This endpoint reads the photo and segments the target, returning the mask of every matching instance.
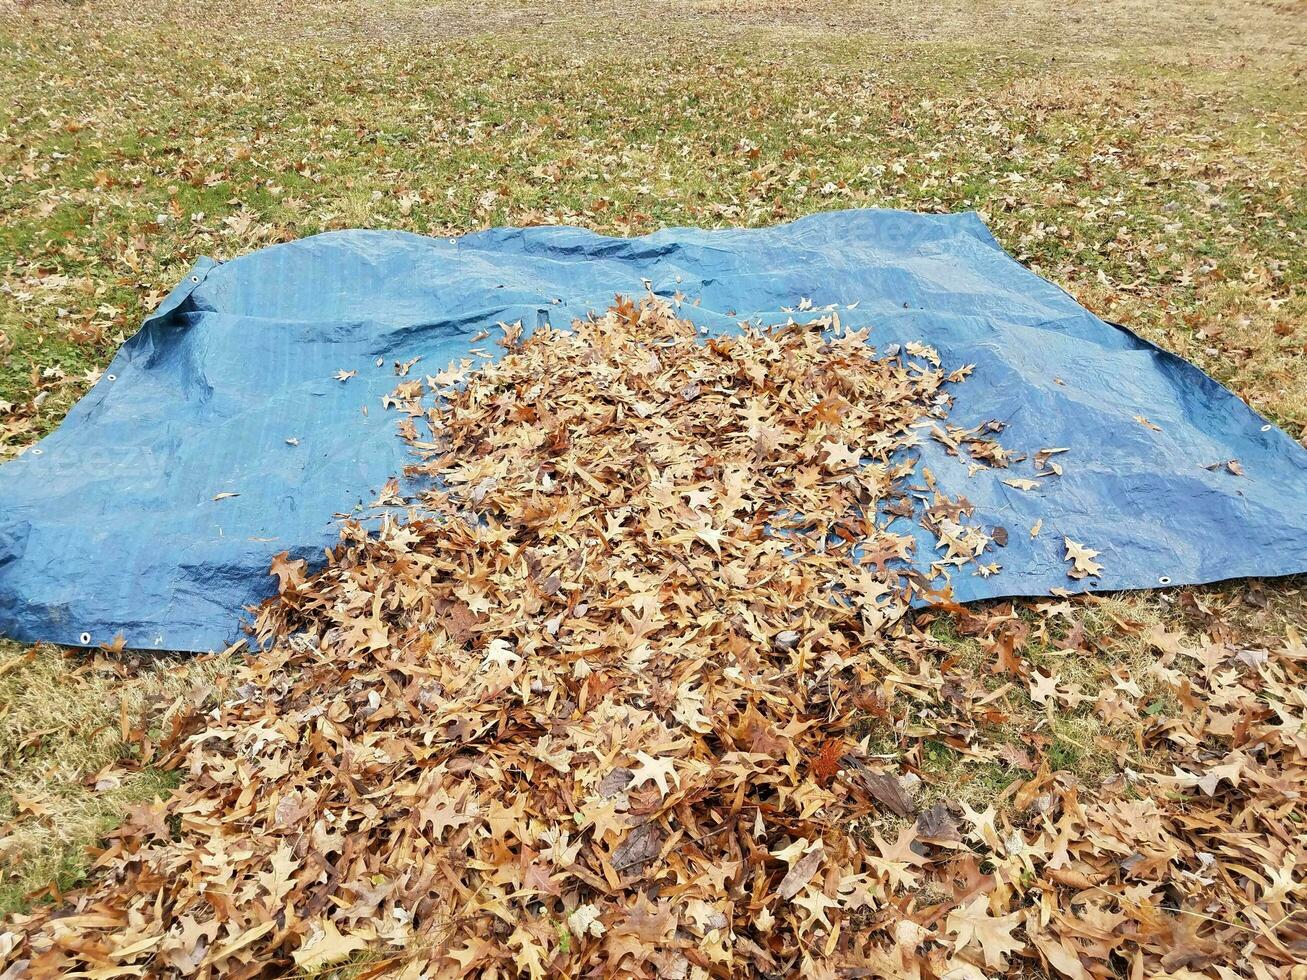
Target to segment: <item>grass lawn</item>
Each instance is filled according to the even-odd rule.
[[[450,234],[501,224],[570,223],[625,236],[669,225],[763,225],[837,207],[892,207],[931,211],[979,210],[1008,251],[1100,314],[1195,362],[1301,441],[1307,429],[1307,5],[1299,0],[1090,0],[1086,3],[712,0],[414,6],[394,0],[208,4],[164,0],[0,3],[0,460],[19,452],[56,426],[136,325],[202,253],[221,259],[319,231],[362,226]],[[178,698],[216,698],[230,665],[219,657],[190,662],[72,654],[0,641],[0,915],[24,908],[50,883],[64,889],[87,875],[86,849],[134,803],[166,791],[173,775],[150,768],[149,742]],[[1025,656],[1092,691],[1126,676],[1143,685],[1150,718],[1182,709],[1147,687],[1149,627],[1270,645],[1307,619],[1300,581],[1289,580],[1111,598],[1081,606],[1090,658],[1056,634],[1031,639]],[[1048,735],[1048,759],[1093,786],[1124,767],[1147,764],[1121,732],[1107,732],[1091,710],[1046,709],[1028,702],[1009,707]],[[893,745],[925,779],[924,793],[985,800],[1016,778],[1012,768],[966,762],[942,744]],[[993,654],[946,618],[931,627],[981,670]],[[124,756],[139,760],[132,778],[96,779],[103,766]]]

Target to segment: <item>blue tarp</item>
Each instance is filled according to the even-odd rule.
[[[844,324],[869,327],[878,347],[920,341],[937,348],[946,366],[977,365],[971,379],[956,387],[951,425],[1003,420],[1002,444],[1025,453],[1064,446],[1061,477],[1039,479],[1034,491],[1004,485],[1001,478],[1034,478],[1029,460],[1008,472],[968,475],[968,463],[925,434],[920,453],[943,491],[972,501],[977,522],[1007,529],[1007,545],[985,558],[1003,567],[987,579],[962,569],[951,576],[957,599],[1140,588],[1307,571],[1307,452],[1195,367],[1098,318],[1006,255],[978,217],[863,210],[819,214],[777,227],[752,230],[669,229],[637,239],[615,239],[567,227],[492,230],[449,240],[367,230],[324,234],[219,263],[203,259],[126,344],[57,431],[0,470],[0,631],[14,638],[93,646],[121,634],[131,647],[206,651],[238,638],[242,610],[273,592],[268,561],[280,550],[316,561],[338,537],[339,515],[359,511],[411,458],[381,400],[397,383],[393,363],[421,356],[415,375],[468,355],[475,335],[501,321],[559,325],[609,304],[615,293],[685,295],[681,313],[711,330],[730,330],[742,319],[784,322],[787,308],[835,305]],[[1102,576],[1078,581],[1068,578],[1063,536],[1101,552]],[[934,555],[934,540],[917,527],[922,556]]]

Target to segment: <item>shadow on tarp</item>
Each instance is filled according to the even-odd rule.
[[[985,556],[1002,570],[983,578],[963,568],[950,575],[957,600],[1047,594],[1054,589],[1109,591],[1307,572],[1307,451],[1193,366],[1094,316],[1006,255],[978,217],[862,210],[825,213],[764,229],[669,229],[635,240],[611,238],[574,228],[495,229],[450,240],[367,230],[326,234],[262,250],[222,264],[204,258],[128,342],[58,430],[0,470],[0,632],[17,639],[94,646],[122,635],[130,648],[206,651],[238,638],[243,610],[273,593],[269,559],[282,550],[318,563],[338,536],[340,514],[360,513],[411,459],[382,400],[397,384],[393,363],[421,356],[414,377],[495,346],[472,338],[501,321],[560,325],[610,304],[615,293],[689,297],[679,311],[711,331],[733,329],[739,320],[785,321],[787,308],[836,305],[843,324],[868,327],[878,348],[919,341],[937,348],[947,368],[974,362],[975,373],[954,391],[953,426],[1004,420],[1003,445],[1026,454],[1061,446],[1063,475],[1024,491],[1001,483],[1002,478],[1034,479],[1033,463],[969,476],[968,463],[923,433],[921,459],[943,492],[972,501],[977,523],[1006,529],[1008,544]],[[1101,552],[1102,576],[1078,581],[1068,578],[1063,536]],[[893,529],[916,534],[923,564],[936,554],[932,537],[909,520]],[[1237,459],[1242,477],[1223,464]]]

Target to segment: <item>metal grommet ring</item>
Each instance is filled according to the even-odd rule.
[[[113,382],[117,380],[116,375],[112,374],[108,374],[106,377],[108,381]]]
[[[1274,427],[1269,423],[1262,426],[1260,431],[1265,432],[1269,431]]]
[[[92,638],[90,632],[83,632],[80,636],[80,642],[85,645],[90,643]]]
[[[201,281],[198,276],[193,275],[190,277],[192,282],[197,284]]]
[[[1161,576],[1158,580],[1159,584],[1163,585],[1167,585],[1171,584],[1171,578],[1167,576]]]
[[[33,448],[30,452],[34,455],[43,455],[43,450],[39,448]]]

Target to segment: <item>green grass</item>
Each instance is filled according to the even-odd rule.
[[[638,5],[622,19],[623,44],[604,44],[612,16],[557,4],[546,8],[557,31],[483,33],[462,19],[450,39],[432,40],[421,8],[292,4],[277,10],[287,27],[274,33],[253,7],[236,12],[236,45],[210,31],[189,32],[185,51],[160,41],[163,28],[198,7],[141,8],[37,6],[11,19],[0,52],[6,101],[0,162],[12,176],[0,189],[1,328],[12,347],[0,366],[0,398],[19,404],[33,395],[32,368],[61,367],[75,391],[198,253],[227,257],[268,242],[356,224],[441,234],[501,223],[576,222],[614,233],[638,233],[669,224],[762,224],[839,206],[982,210],[1008,248],[1091,304],[1204,365],[1297,433],[1307,427],[1307,404],[1292,361],[1307,341],[1300,284],[1307,275],[1307,189],[1301,179],[1305,87],[1293,73],[1292,20],[1269,5],[1249,5],[1258,18],[1219,35],[1207,18],[1153,19],[1143,47],[1081,47],[1082,29],[1054,30],[1049,48],[1014,47],[999,26],[969,40],[918,13],[942,39],[908,43],[811,26],[804,17],[753,4],[752,27],[734,26],[722,4],[680,9],[682,37]],[[68,399],[51,397],[11,446],[57,423]],[[300,35],[315,25],[336,32],[335,44],[315,44]],[[856,5],[844,5],[835,27],[857,22]],[[526,8],[499,5],[509,26]],[[1257,44],[1256,63],[1233,62]]]
[[[33,894],[53,884],[62,891],[84,880],[90,863],[86,850],[119,824],[128,807],[164,796],[180,782],[180,773],[159,769],[151,759],[142,758],[142,732],[154,741],[176,698],[206,699],[231,664],[219,658],[197,658],[190,661],[86,655],[41,645],[16,664],[10,657],[22,657],[19,646],[0,640],[0,916],[25,908]]]
[[[114,792],[98,794],[93,807],[79,807],[75,831],[69,838],[26,848],[21,873],[8,875],[0,885],[0,917],[29,908],[34,900],[53,900],[53,893],[63,893],[89,881],[91,858],[87,848],[118,827],[128,807],[165,797],[182,782],[180,772],[145,768],[124,787]],[[13,798],[7,794],[0,794],[0,812],[13,811]],[[44,894],[33,896],[38,889],[49,890]]]
[[[388,1],[206,5],[187,0],[0,5],[0,460],[50,431],[142,319],[201,253],[221,258],[328,229],[362,226],[448,235],[497,224],[573,223],[624,236],[671,225],[763,225],[826,209],[867,206],[980,211],[1008,250],[1092,308],[1199,364],[1300,439],[1307,435],[1307,179],[1307,15],[1301,2],[1099,0],[935,3],[688,0],[672,3],[489,3],[467,8]],[[80,780],[112,756],[119,709],[116,682],[95,670],[69,676],[63,656],[44,647],[0,677],[0,763],[10,794],[0,799],[0,911],[12,911],[47,880],[70,884],[84,871],[84,848],[112,825],[126,804],[165,787],[146,770],[110,793],[92,794]],[[1053,761],[1089,779],[1111,765],[1081,713],[1049,722]],[[952,759],[944,746],[929,775],[991,797],[1007,785],[1009,767]],[[184,682],[148,661],[132,667],[132,697],[176,692]],[[1178,615],[1163,599],[1134,597],[1113,609],[1142,621]],[[1061,651],[1037,649],[1030,656],[1089,685],[1099,678]],[[1302,617],[1302,599],[1289,588],[1268,586],[1270,620]],[[20,786],[49,798],[44,817],[15,814],[12,792]],[[979,648],[941,621],[935,635],[980,667]],[[1142,663],[1138,645],[1120,650],[1120,664]],[[0,665],[23,649],[0,641]],[[1014,696],[1012,710],[1040,714]]]

